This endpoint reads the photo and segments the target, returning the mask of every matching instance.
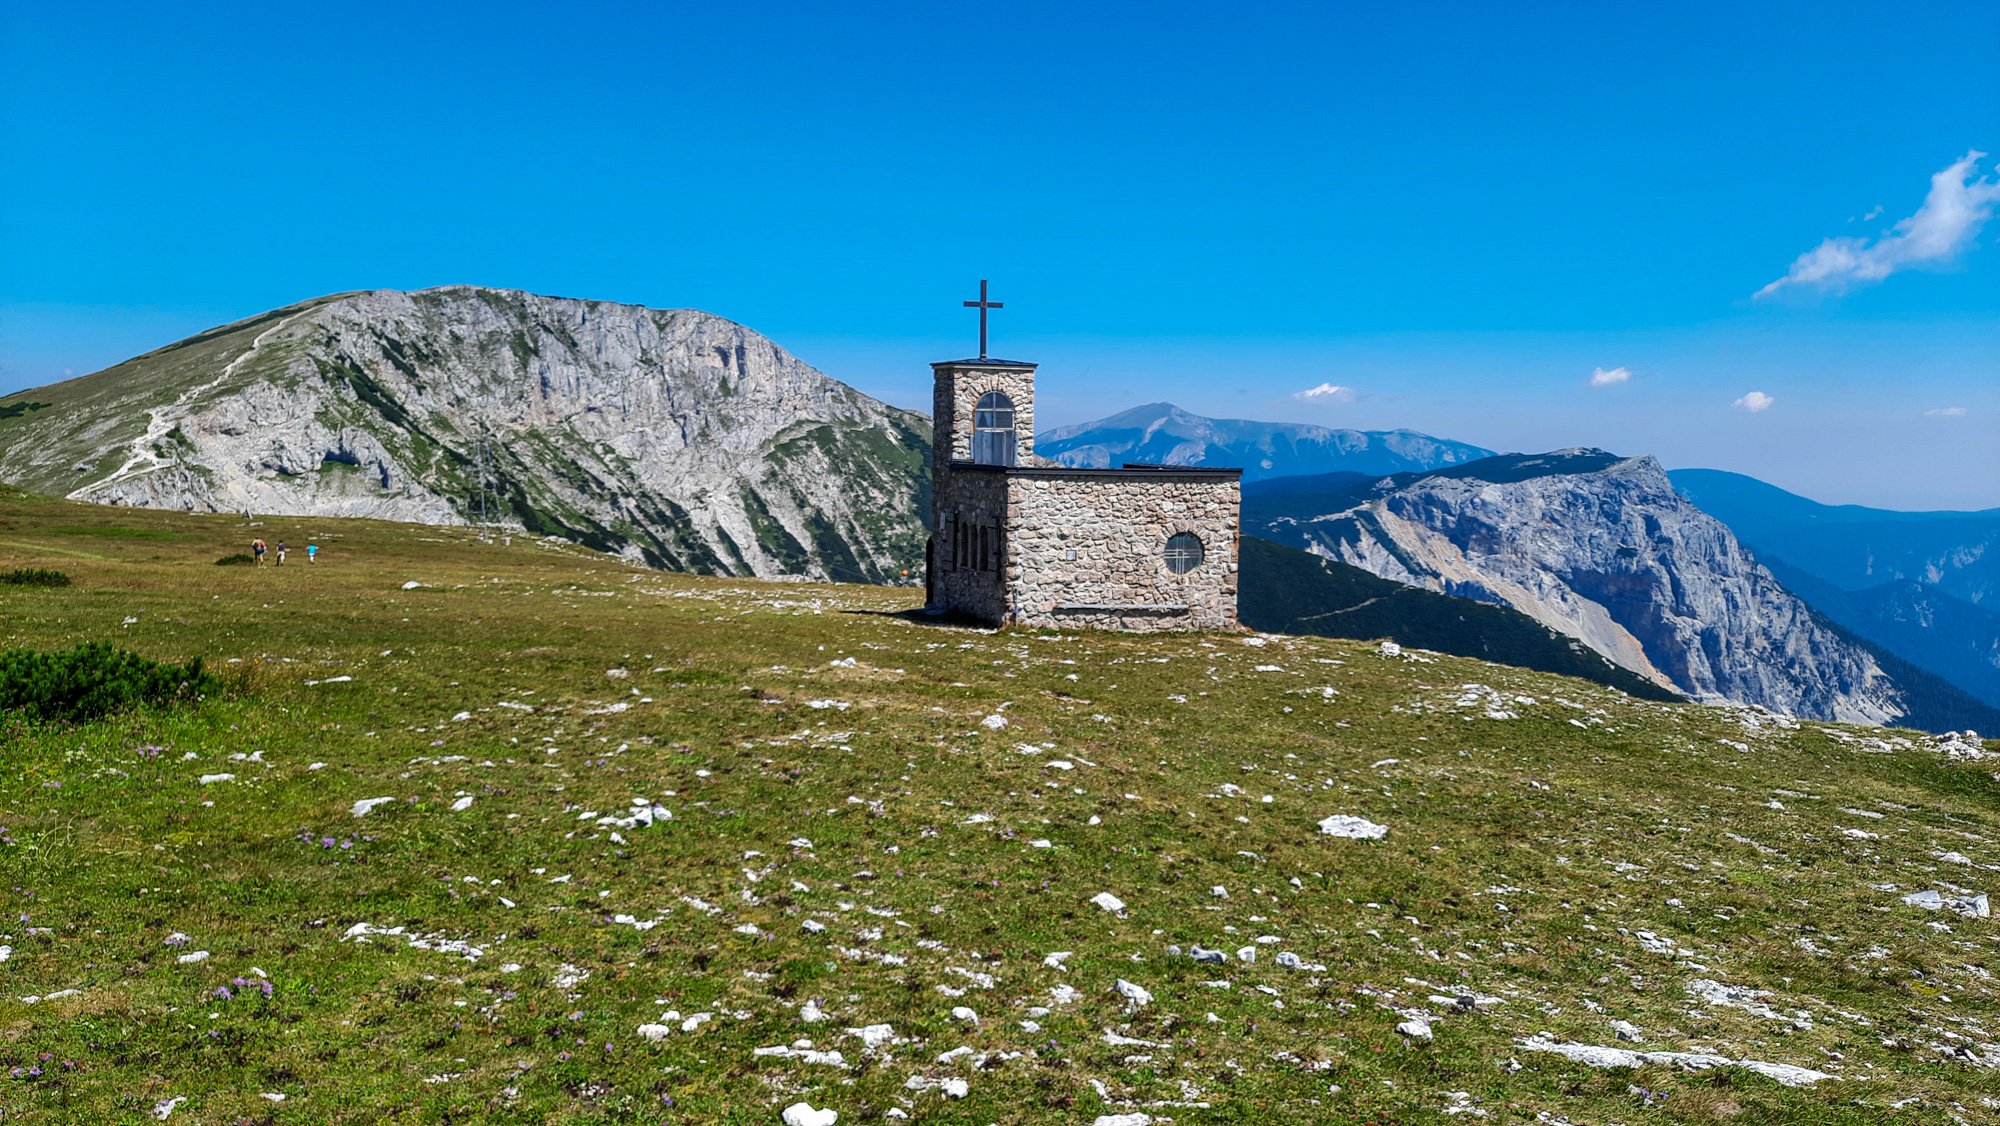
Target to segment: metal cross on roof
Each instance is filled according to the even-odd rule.
[[[975,307],[979,309],[979,358],[983,360],[987,359],[988,343],[988,331],[987,314],[989,309],[1003,308],[1004,304],[1000,302],[992,302],[987,299],[988,289],[988,281],[983,278],[980,282],[980,297],[978,301],[964,301],[965,307]]]

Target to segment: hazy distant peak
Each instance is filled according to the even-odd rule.
[[[1308,424],[1208,418],[1187,411],[1167,402],[1144,404],[1096,421],[1052,429],[1036,436],[1038,454],[1078,467],[1112,467],[1125,461],[1241,468],[1247,480],[1342,471],[1379,475],[1433,469],[1489,457],[1493,451],[1408,430],[1364,431]]]

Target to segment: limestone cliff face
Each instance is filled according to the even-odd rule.
[[[379,291],[325,297],[202,334],[95,374],[9,398],[36,407],[0,420],[0,480],[98,503],[204,510],[370,517],[432,523],[494,522],[567,538],[661,566],[712,573],[901,583],[919,578],[928,509],[928,419],[882,404],[816,371],[752,330],[709,314],[457,286],[411,292]]]
[[[1830,629],[1739,545],[1729,529],[1681,497],[1652,457],[1618,459],[1601,451],[1567,450],[1537,458],[1499,457],[1428,475],[1400,474],[1358,487],[1317,513],[1285,512],[1247,498],[1245,528],[1412,585],[1514,607],[1638,673],[1699,699],[1750,703],[1801,716],[1878,724],[1894,721],[1907,712],[1901,691],[1870,653]]]

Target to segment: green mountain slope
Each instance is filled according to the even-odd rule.
[[[238,692],[191,709],[51,728],[0,714],[0,933],[7,1120],[40,1123],[725,1123],[770,1126],[799,1101],[851,1123],[1042,1126],[1138,1115],[1190,1124],[1694,1123],[1939,1126],[1983,1120],[1996,1089],[1990,897],[2000,854],[2000,744],[1776,717],[1756,708],[1651,702],[1574,678],[1312,636],[991,632],[928,622],[913,590],[647,572],[574,546],[367,520],[269,517],[258,532],[325,548],[313,566],[214,567],[252,532],[239,517],[76,504],[0,491],[0,568],[62,568],[73,587],[0,587],[0,646],[50,650],[101,639],[160,660],[206,656]]]
[[[1388,639],[1404,645],[1589,680],[1643,699],[1676,701],[1682,698],[1615,664],[1581,644],[1508,607],[1440,594],[1377,577],[1365,570],[1247,535],[1240,540],[1239,619],[1258,631],[1368,640]]]

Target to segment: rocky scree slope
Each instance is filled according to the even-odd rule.
[[[362,517],[444,524],[490,522],[569,539],[655,566],[721,574],[900,583],[921,564],[928,506],[928,421],[885,405],[823,375],[751,329],[697,310],[663,310],[465,285],[408,292],[383,290],[323,297],[206,332],[94,374],[0,400],[0,479],[34,490],[100,503],[189,510]]]
[[[1820,618],[1741,547],[1729,529],[1680,496],[1654,458],[1621,458],[1600,450],[1572,449],[1539,456],[1507,455],[1427,474],[1401,474],[1367,481],[1331,474],[1320,488],[1304,477],[1245,489],[1245,532],[1284,542],[1413,586],[1513,607],[1656,683],[1705,701],[1749,703],[1804,717],[1876,724],[1906,722],[1913,711],[1904,691],[1870,651]]]

